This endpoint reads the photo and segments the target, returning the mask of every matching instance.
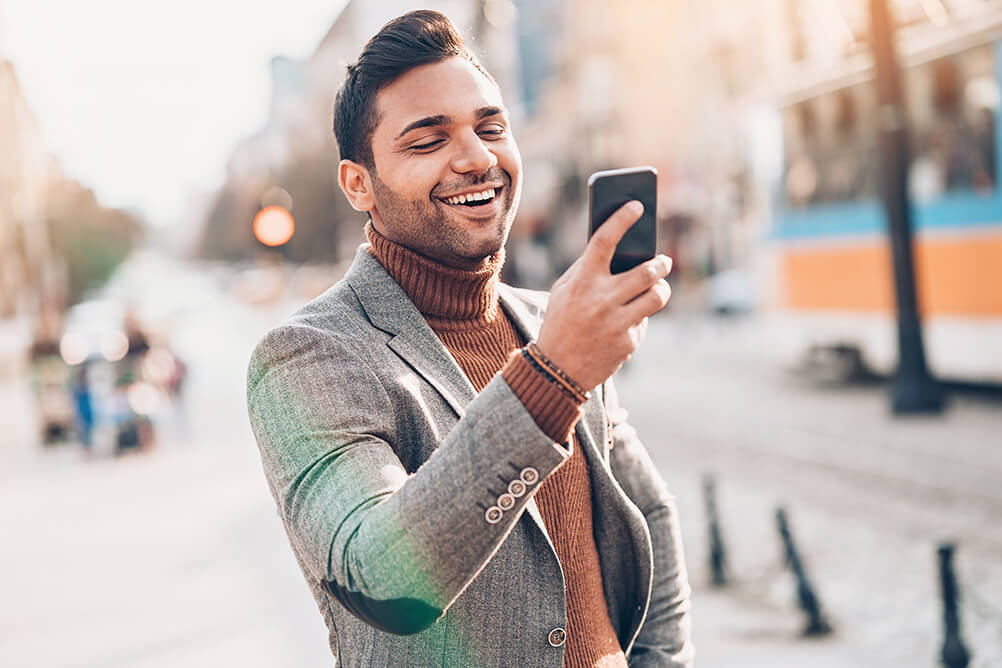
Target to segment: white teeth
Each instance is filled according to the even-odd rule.
[[[480,201],[492,199],[495,195],[495,188],[491,188],[480,192],[465,194],[445,199],[445,201],[450,204],[462,204],[471,201]]]

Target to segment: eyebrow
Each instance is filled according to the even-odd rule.
[[[420,128],[448,125],[452,122],[452,117],[442,114],[424,117],[407,125],[398,135],[396,139],[399,139],[413,130]]]
[[[483,107],[477,110],[476,115],[477,120],[481,120],[487,117],[504,114],[504,110],[502,108],[494,106],[489,106],[487,107]]]
[[[422,118],[408,124],[398,135],[395,139],[399,139],[408,133],[416,129],[430,127],[442,126],[451,124],[454,120],[451,116],[443,114],[439,114]],[[488,117],[503,114],[505,110],[496,106],[488,106],[477,109],[475,113],[477,121]]]

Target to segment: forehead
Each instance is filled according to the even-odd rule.
[[[419,66],[405,73],[381,89],[376,98],[375,105],[379,120],[374,134],[395,137],[398,132],[412,122],[426,117],[440,115],[450,116],[459,121],[470,119],[476,110],[488,106],[503,107],[502,97],[496,85],[464,58],[453,57],[440,62]]]

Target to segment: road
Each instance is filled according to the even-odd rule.
[[[1002,466],[997,443],[1002,421],[998,398],[956,397],[945,417],[894,421],[888,415],[880,386],[828,386],[809,383],[777,368],[754,323],[717,321],[670,313],[654,320],[647,342],[620,378],[620,391],[638,430],[678,498],[694,587],[695,627],[701,668],[749,666],[933,666],[941,635],[934,548],[947,535],[958,541],[958,571],[968,594],[962,607],[965,638],[976,656],[971,667],[1000,665],[1002,619],[993,612],[1002,600]],[[294,298],[258,308],[237,303],[227,295],[232,275],[147,256],[126,271],[112,290],[138,292],[149,303],[185,305],[172,314],[172,338],[192,369],[183,414],[163,417],[160,446],[153,452],[114,459],[86,459],[72,447],[41,452],[11,425],[5,425],[3,451],[17,453],[0,472],[0,522],[5,534],[0,565],[0,664],[8,666],[138,667],[234,665],[253,666],[330,666],[325,630],[291,554],[267,490],[243,408],[243,370],[255,340],[294,306]],[[786,506],[805,562],[838,633],[823,641],[801,641],[790,576],[782,568],[772,512],[778,503]],[[721,517],[733,586],[720,592],[707,588],[706,543],[700,484],[704,472],[717,476]],[[30,398],[7,388],[3,405],[30,406]]]

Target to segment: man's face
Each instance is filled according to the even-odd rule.
[[[521,186],[521,161],[498,88],[465,59],[456,57],[415,68],[382,89],[376,97],[377,124],[371,140],[375,169],[371,172],[374,204],[370,212],[376,229],[387,237],[418,252],[452,266],[473,267],[503,247],[516,212]]]

